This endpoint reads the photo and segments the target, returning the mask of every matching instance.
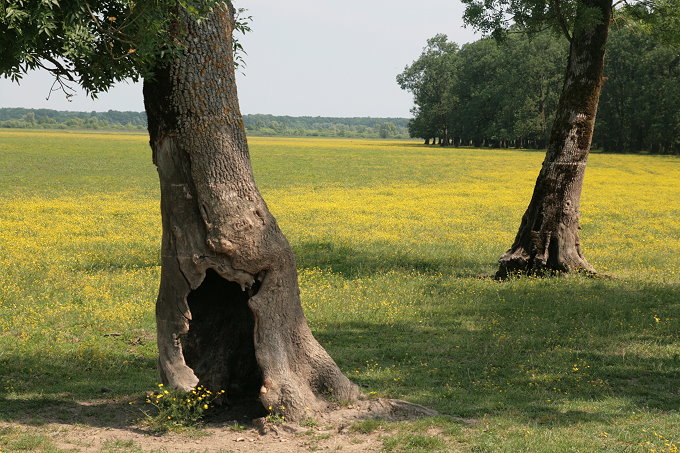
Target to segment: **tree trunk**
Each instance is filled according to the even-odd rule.
[[[548,89],[544,86],[546,83],[545,78],[542,74],[539,87],[539,108],[540,130],[540,134],[542,141],[546,136],[547,128],[547,124],[545,108],[546,98]]]
[[[185,15],[180,37],[187,44],[184,53],[166,66],[157,68],[154,78],[145,80],[144,93],[153,158],[160,177],[163,232],[161,281],[156,309],[160,372],[162,383],[187,391],[199,384],[213,390],[225,390],[228,403],[240,403],[263,415],[269,407],[293,420],[327,409],[331,401],[352,401],[359,396],[358,388],[345,377],[331,358],[312,336],[301,309],[295,262],[291,248],[254,184],[242,117],[239,110],[232,57],[233,10],[230,5],[216,6],[210,16],[199,22]]]
[[[577,27],[571,42],[565,80],[550,138],[547,153],[537,180],[531,201],[524,215],[513,246],[499,260],[498,278],[504,278],[513,273],[540,273],[547,270],[565,272],[583,270],[589,272],[595,271],[582,255],[579,234],[580,199],[586,163],[591,143],[596,113],[603,80],[604,54],[611,17],[611,0],[585,0],[585,6],[577,13],[576,24],[582,24],[584,11],[592,12],[594,8],[601,13],[601,22],[589,26]]]

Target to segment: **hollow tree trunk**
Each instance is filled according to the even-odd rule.
[[[160,177],[163,232],[161,281],[156,310],[161,381],[178,389],[189,390],[199,384],[213,390],[225,389],[228,402],[239,401],[262,411],[268,406],[294,420],[329,407],[329,400],[352,401],[359,396],[358,388],[345,377],[331,358],[313,337],[301,309],[295,262],[291,248],[254,184],[242,118],[238,104],[233,65],[231,36],[233,25],[231,5],[218,4],[209,17],[199,23],[187,16],[181,25],[186,31],[181,36],[187,47],[180,57],[155,71],[155,77],[144,82],[144,96],[154,161]]]
[[[576,24],[584,23],[583,10],[594,8],[601,13],[601,22],[589,26],[577,27],[571,42],[565,79],[550,137],[547,153],[537,180],[531,201],[522,219],[520,227],[512,247],[499,260],[498,278],[504,278],[511,273],[535,273],[547,270],[564,272],[580,270],[595,272],[582,253],[579,235],[580,200],[586,163],[591,144],[596,113],[603,81],[604,54],[611,17],[611,0],[585,0],[583,9],[577,13]]]

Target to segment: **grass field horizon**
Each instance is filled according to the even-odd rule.
[[[409,400],[438,410],[443,417],[377,426],[386,451],[536,452],[677,452],[680,445],[680,192],[680,157],[592,154],[586,172],[582,205],[582,242],[586,258],[599,271],[614,278],[520,278],[501,283],[491,280],[498,257],[511,245],[544,156],[534,151],[426,147],[417,142],[352,139],[249,137],[257,185],[296,253],[303,308],[314,334],[349,377],[362,386],[367,394]],[[63,451],[47,438],[44,426],[54,422],[107,427],[157,383],[154,308],[159,275],[160,222],[158,181],[144,134],[0,130],[0,389],[0,451]],[[30,448],[18,448],[28,435],[41,439]]]

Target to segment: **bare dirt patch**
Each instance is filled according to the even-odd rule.
[[[198,431],[188,431],[184,433],[168,433],[157,435],[135,430],[115,428],[110,429],[58,424],[51,424],[40,428],[43,432],[48,433],[57,447],[64,449],[85,453],[105,451],[184,452],[246,452],[269,451],[285,453],[292,452],[325,450],[351,452],[377,452],[382,448],[381,434],[377,432],[369,434],[354,433],[331,426],[306,429],[297,433],[289,432],[281,429],[279,434],[272,432],[262,435],[253,427],[237,432],[231,430],[228,426],[218,427],[206,427]]]
[[[382,449],[385,432],[380,427],[367,432],[355,426],[363,420],[378,419],[388,421],[405,420],[437,414],[421,406],[397,400],[376,399],[362,401],[298,423],[276,423],[267,418],[251,419],[244,417],[239,420],[222,416],[214,417],[199,429],[190,429],[180,432],[153,433],[143,422],[143,415],[135,404],[125,401],[72,402],[68,404],[47,405],[33,412],[31,417],[17,417],[13,422],[0,422],[0,430],[16,439],[41,437],[51,446],[65,451],[82,453],[165,452],[235,452],[253,452],[270,451],[283,453],[309,451],[377,452]]]

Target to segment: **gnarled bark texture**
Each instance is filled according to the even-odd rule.
[[[513,273],[539,273],[547,270],[565,272],[581,270],[595,272],[583,256],[579,235],[580,200],[587,159],[591,144],[594,125],[603,79],[604,56],[612,9],[611,0],[584,0],[576,20],[577,26],[572,38],[564,84],[552,129],[546,156],[537,180],[531,201],[522,219],[520,227],[512,247],[500,258],[497,278],[504,278]],[[592,21],[592,11],[597,11],[602,15],[597,24],[582,26],[588,15]]]
[[[187,16],[180,26],[186,46],[185,53],[169,64],[156,69],[154,78],[144,82],[144,96],[154,161],[160,177],[163,231],[161,281],[156,310],[160,373],[163,383],[186,391],[199,384],[214,390],[226,390],[227,399],[274,410],[293,420],[329,408],[329,400],[352,401],[359,396],[358,388],[345,377],[331,358],[313,337],[301,309],[294,256],[290,247],[254,184],[242,118],[239,110],[232,59],[232,10],[230,4],[218,7],[200,23]]]

